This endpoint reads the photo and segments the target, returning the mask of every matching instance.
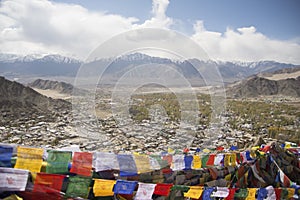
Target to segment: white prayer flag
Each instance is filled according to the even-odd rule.
[[[217,187],[217,191],[213,192],[211,196],[214,197],[219,197],[224,198],[228,196],[229,194],[229,189],[226,187]]]
[[[95,152],[93,158],[93,165],[95,169],[96,172],[100,171],[111,170],[118,170],[119,168],[119,166],[116,154],[107,152]]]
[[[185,168],[184,155],[174,155],[173,158],[173,162],[171,167],[174,171],[183,170]]]
[[[152,200],[152,197],[156,184],[150,184],[142,183],[138,183],[139,185],[136,195],[134,199],[137,200]]]
[[[12,168],[4,168],[0,167],[0,191],[24,191],[27,184],[28,176],[29,171],[27,170],[18,169]]]

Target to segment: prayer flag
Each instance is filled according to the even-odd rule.
[[[137,184],[137,183],[138,182],[134,181],[118,180],[117,181],[114,187],[114,193],[119,194],[126,194],[131,195],[135,189],[135,188]]]
[[[102,196],[113,196],[114,194],[113,189],[116,182],[115,180],[109,180],[99,179],[95,179],[93,189],[95,197]]]
[[[93,164],[96,172],[108,170],[118,170],[119,168],[118,160],[117,159],[117,155],[113,153],[105,152],[96,152],[94,153]]]
[[[157,183],[154,190],[154,194],[164,196],[168,196],[171,188],[173,185],[174,184],[169,184]]]
[[[202,196],[203,194],[202,199],[209,200],[213,200],[211,197],[212,191],[213,193],[214,188],[205,188],[202,194]]]
[[[209,166],[213,166],[214,164],[215,159],[216,155],[217,154],[210,154],[207,161],[206,165]]]
[[[136,153],[134,154],[134,158],[138,172],[139,173],[144,173],[152,171],[150,169],[150,165],[149,156]]]
[[[217,166],[222,166],[223,164],[224,154],[217,154],[214,161],[214,165]]]
[[[273,186],[267,186],[266,189],[268,193],[267,196],[266,200],[272,200],[276,199],[276,194]]]
[[[44,150],[40,148],[31,148],[23,147],[19,146],[17,149],[17,160],[15,165],[14,168],[22,169],[26,169],[32,172],[40,172],[42,165],[43,159],[42,161],[43,152]]]
[[[228,196],[229,194],[229,189],[226,187],[217,187],[217,190],[213,192],[211,196],[214,197],[219,197],[224,198]]]
[[[60,193],[63,183],[63,181],[65,177],[65,175],[52,174],[42,173],[38,173],[35,180],[34,185],[33,191],[37,192],[54,193]]]
[[[46,170],[47,173],[55,174],[59,174],[68,173],[68,167],[72,157],[72,152],[70,152],[51,150],[53,151],[49,151],[48,154]]]
[[[184,197],[195,199],[199,199],[203,191],[203,187],[201,186],[190,186],[190,190],[189,188],[188,192],[184,193]]]
[[[201,158],[202,168],[206,168],[208,166],[206,164],[208,160],[209,156],[208,154],[204,155],[201,155]]]
[[[156,184],[150,184],[142,183],[138,183],[139,185],[137,192],[134,199],[137,200],[152,200],[152,197]]]
[[[280,181],[284,187],[290,187],[292,185],[292,181],[287,177],[281,169],[279,169],[279,175]]]
[[[11,160],[13,151],[13,147],[9,146],[0,146],[0,167],[11,167]]]
[[[128,154],[118,154],[117,157],[119,163],[120,171],[120,176],[136,176],[137,174],[137,168],[134,160],[132,155]]]
[[[75,173],[79,175],[87,176],[91,176],[92,164],[92,159],[93,161],[92,155],[91,153],[85,152],[75,152],[73,156],[72,162],[72,166],[70,170],[71,173]]]
[[[194,155],[193,157],[192,168],[195,169],[200,169],[202,164],[201,163],[201,159],[199,155]]]
[[[164,168],[168,166],[168,162],[167,161],[162,159],[160,155],[150,155],[149,160],[150,158],[151,168],[151,169],[156,170],[158,170]]]
[[[87,198],[89,193],[89,187],[91,182],[91,178],[90,177],[86,177],[74,176],[73,177],[69,177],[69,181],[66,192],[66,196],[69,197],[78,197]]]
[[[193,156],[191,155],[186,155],[184,158],[185,168],[183,169],[188,170],[192,169],[191,168],[192,162],[193,160]]]
[[[255,188],[248,188],[248,195],[245,200],[256,200],[256,197],[255,197],[257,189]]]
[[[185,168],[184,155],[174,155],[172,160],[172,164],[171,166],[172,170],[177,171],[179,170],[183,170]]]
[[[0,167],[0,192],[3,191],[24,191],[27,184],[28,177],[29,171],[27,170],[18,169],[10,168],[6,168]]]

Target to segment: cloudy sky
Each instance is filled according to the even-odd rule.
[[[300,14],[300,1],[296,0],[186,0],[94,0],[0,0],[0,53],[33,54],[60,54],[83,59],[100,44],[115,35],[137,28],[150,27],[170,29],[184,34],[195,41],[206,51],[210,58],[217,60],[234,61],[232,60],[245,61],[274,60],[281,62],[300,64],[300,28],[299,24]]]

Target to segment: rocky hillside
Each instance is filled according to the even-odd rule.
[[[266,78],[255,76],[247,79],[238,84],[235,85],[229,88],[227,92],[228,96],[239,98],[246,97],[256,97],[260,96],[279,95],[289,96],[296,97],[300,97],[300,77],[277,80],[270,80]]]
[[[49,119],[53,117],[53,113],[58,110],[69,109],[70,107],[70,103],[63,100],[55,100],[51,98],[44,96],[30,88],[23,85],[19,83],[10,81],[2,77],[0,77],[0,123],[14,119],[18,119],[20,116],[30,118],[32,118],[43,115],[44,116],[49,116]]]
[[[72,94],[74,88],[73,85],[72,85],[68,83],[56,81],[48,80],[46,80],[38,79],[28,84],[29,87],[31,87],[46,90],[54,90],[60,93],[68,94]]]

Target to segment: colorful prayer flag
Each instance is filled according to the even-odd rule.
[[[93,190],[95,197],[102,196],[113,196],[114,194],[113,189],[116,182],[115,180],[109,180],[99,179],[95,179],[94,183]]]
[[[92,157],[92,153],[86,152],[75,152],[73,156],[72,162],[72,166],[70,170],[71,173],[74,173],[80,175],[87,176],[91,176],[92,164],[93,159]]]
[[[199,199],[203,191],[203,187],[201,186],[190,186],[190,190],[189,188],[188,192],[184,193],[184,197],[195,199]]]
[[[179,170],[183,170],[185,168],[184,155],[174,155],[172,160],[172,164],[171,166],[172,170],[177,171]]]
[[[136,153],[134,155],[134,160],[136,164],[137,169],[139,174],[142,173],[150,172],[151,171],[150,166],[149,156]]]
[[[91,178],[90,177],[86,177],[74,176],[73,177],[69,177],[69,181],[66,192],[66,196],[69,197],[78,197],[87,198],[89,193],[89,187],[91,182]]]
[[[119,164],[117,159],[117,155],[113,153],[105,152],[95,152],[94,155],[93,159],[93,164],[96,172],[108,170],[118,170],[119,168]]]
[[[137,200],[152,200],[152,197],[156,184],[139,183],[138,182],[139,186],[137,192],[134,199]]]
[[[184,156],[184,158],[185,168],[183,169],[188,170],[193,169],[191,167],[193,160],[193,156],[191,155],[188,155]]]
[[[0,192],[3,191],[24,191],[27,184],[28,177],[29,171],[27,170],[18,169],[10,168],[6,168],[0,167]]]
[[[137,175],[137,168],[134,160],[132,155],[128,154],[118,154],[117,157],[119,163],[120,171],[120,176],[133,176]]]
[[[43,158],[42,160],[43,152],[44,150],[40,148],[33,148],[23,147],[19,146],[17,149],[17,160],[15,165],[14,168],[22,169],[26,169],[32,172],[40,172],[42,166]]]
[[[200,169],[202,164],[201,163],[201,159],[199,155],[194,155],[193,157],[192,168],[198,170],[196,169]]]
[[[65,176],[65,175],[52,174],[42,173],[38,173],[35,180],[34,185],[33,191],[37,192],[54,193],[60,193],[63,183]]]
[[[121,180],[117,180],[117,181],[114,187],[114,193],[119,194],[130,194],[128,195],[132,194],[135,189],[135,188],[137,184],[137,182],[135,181],[129,181]]]
[[[9,146],[0,146],[0,167],[11,167],[11,160],[13,151],[13,147]]]
[[[154,194],[164,196],[168,196],[171,188],[173,185],[174,184],[169,184],[157,183],[155,187]]]
[[[256,197],[255,197],[257,189],[255,188],[248,188],[248,195],[245,200],[256,200]]]
[[[72,152],[61,151],[51,150],[53,151],[49,151],[48,154],[46,170],[47,173],[56,174],[61,174],[68,173],[68,167],[72,157]]]

